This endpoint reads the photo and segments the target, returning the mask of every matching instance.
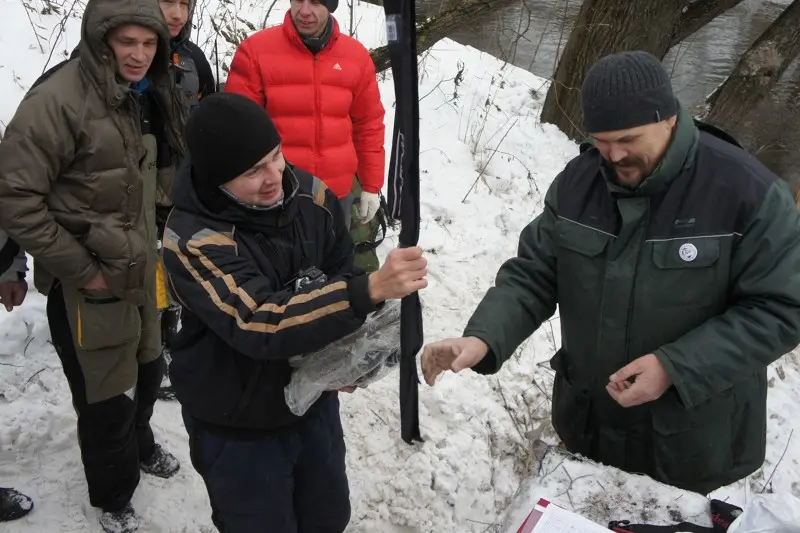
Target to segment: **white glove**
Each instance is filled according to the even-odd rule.
[[[357,212],[359,218],[361,223],[366,223],[373,219],[380,206],[380,199],[379,194],[362,191],[361,193],[359,206]]]

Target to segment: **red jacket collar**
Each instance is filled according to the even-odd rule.
[[[299,34],[291,18],[291,11],[287,9],[282,26],[284,34],[291,43],[306,52],[311,53],[306,46]],[[334,45],[340,34],[340,29],[337,21],[332,14],[330,16],[333,22],[333,26],[331,36],[326,47],[319,53],[324,53]]]

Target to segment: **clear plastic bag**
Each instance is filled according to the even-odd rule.
[[[729,533],[800,533],[800,499],[788,494],[768,494],[759,495],[745,506],[743,512],[729,527]]]
[[[400,362],[400,300],[389,300],[377,311],[368,316],[364,324],[356,331],[328,345],[319,351],[290,358],[289,362],[294,368],[290,382],[284,389],[285,401],[291,412],[298,416],[303,415],[325,390],[335,390],[350,386],[363,387],[380,379]]]

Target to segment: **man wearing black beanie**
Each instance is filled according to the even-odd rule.
[[[787,185],[738,145],[728,134],[694,119],[675,99],[667,74],[659,60],[647,52],[621,52],[600,59],[587,73],[581,92],[585,126],[592,139],[552,182],[541,214],[521,233],[518,255],[506,261],[460,338],[427,345],[422,356],[423,373],[430,384],[441,371],[471,368],[480,373],[493,374],[559,306],[563,345],[549,362],[555,371],[551,422],[568,450],[633,473],[644,473],[664,483],[705,494],[743,478],[760,467],[765,457],[767,366],[800,343],[800,217]]]
[[[320,180],[284,161],[280,136],[265,109],[243,96],[223,92],[206,97],[189,119],[185,133],[190,157],[176,177],[173,190],[175,207],[167,222],[164,237],[164,258],[172,288],[184,307],[182,327],[176,339],[169,371],[177,399],[182,405],[193,465],[205,480],[212,508],[212,520],[221,532],[232,533],[291,532],[342,533],[350,519],[349,487],[345,471],[345,449],[336,390],[326,393],[300,418],[291,413],[283,396],[292,371],[287,359],[296,355],[314,352],[358,329],[381,301],[401,298],[426,286],[426,262],[419,247],[393,250],[380,270],[368,275],[353,265],[354,247],[344,222],[344,214],[335,195]]]

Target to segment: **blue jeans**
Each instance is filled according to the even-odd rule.
[[[183,416],[189,439],[192,464],[205,481],[212,508],[212,520],[220,533],[343,533],[350,519],[349,489],[345,464],[345,449],[337,395],[331,395],[330,399],[320,405],[304,420],[295,426],[247,438],[235,439],[207,431],[184,410]]]

